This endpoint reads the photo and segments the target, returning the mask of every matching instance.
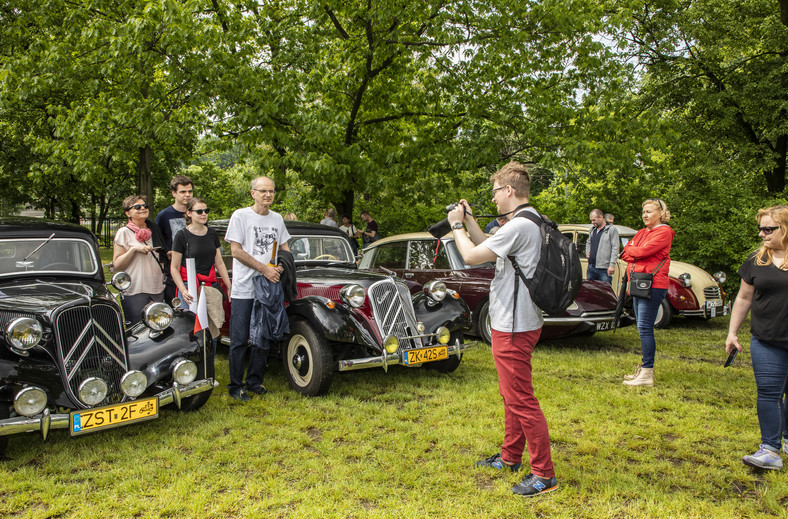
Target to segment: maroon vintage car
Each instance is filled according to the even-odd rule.
[[[494,275],[494,263],[489,263],[473,267],[466,264],[459,253],[452,237],[448,235],[438,240],[427,232],[396,235],[379,240],[367,247],[359,264],[360,269],[392,273],[409,282],[412,292],[420,290],[423,285],[434,280],[440,280],[450,289],[457,291],[472,310],[472,325],[470,331],[489,343],[491,338],[489,312],[489,296],[490,282]],[[567,310],[563,316],[555,317],[546,316],[541,339],[547,339],[612,329],[617,300],[615,293],[607,283],[584,280],[576,300]]]

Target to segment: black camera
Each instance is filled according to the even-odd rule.
[[[438,239],[449,233],[451,230],[451,225],[447,218],[435,224],[429,226],[427,230],[431,235]],[[460,203],[454,203],[446,206],[446,211],[450,212],[456,208]]]

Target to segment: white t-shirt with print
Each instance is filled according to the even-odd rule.
[[[514,295],[514,280],[517,276],[507,256],[513,255],[526,278],[533,276],[541,254],[541,233],[539,227],[528,219],[521,217],[511,219],[483,243],[487,247],[498,256],[495,269],[495,276],[491,283],[489,308],[492,328],[501,332],[520,332],[536,330],[542,327],[544,323],[541,310],[532,302],[529,291],[523,282],[518,277],[519,288],[515,319],[513,321]],[[539,214],[530,207],[517,212],[530,211]]]
[[[230,219],[225,236],[226,241],[239,243],[244,251],[261,263],[266,264],[271,260],[273,242],[277,241],[278,245],[285,243],[291,238],[279,213],[272,211],[265,215],[259,215],[250,207],[235,210]],[[249,268],[234,257],[233,261],[232,284],[231,297],[241,299],[254,299],[254,292],[252,278],[257,275],[262,275],[259,271]]]

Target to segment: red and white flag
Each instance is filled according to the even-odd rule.
[[[200,287],[195,320],[194,329],[195,334],[201,330],[208,327],[207,301],[205,295],[204,287]]]

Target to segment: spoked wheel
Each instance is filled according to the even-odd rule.
[[[291,335],[282,358],[286,375],[291,388],[300,393],[307,396],[317,396],[327,393],[332,381],[333,373],[332,354],[324,337],[318,333],[306,322],[302,320],[298,320],[291,322]]]

